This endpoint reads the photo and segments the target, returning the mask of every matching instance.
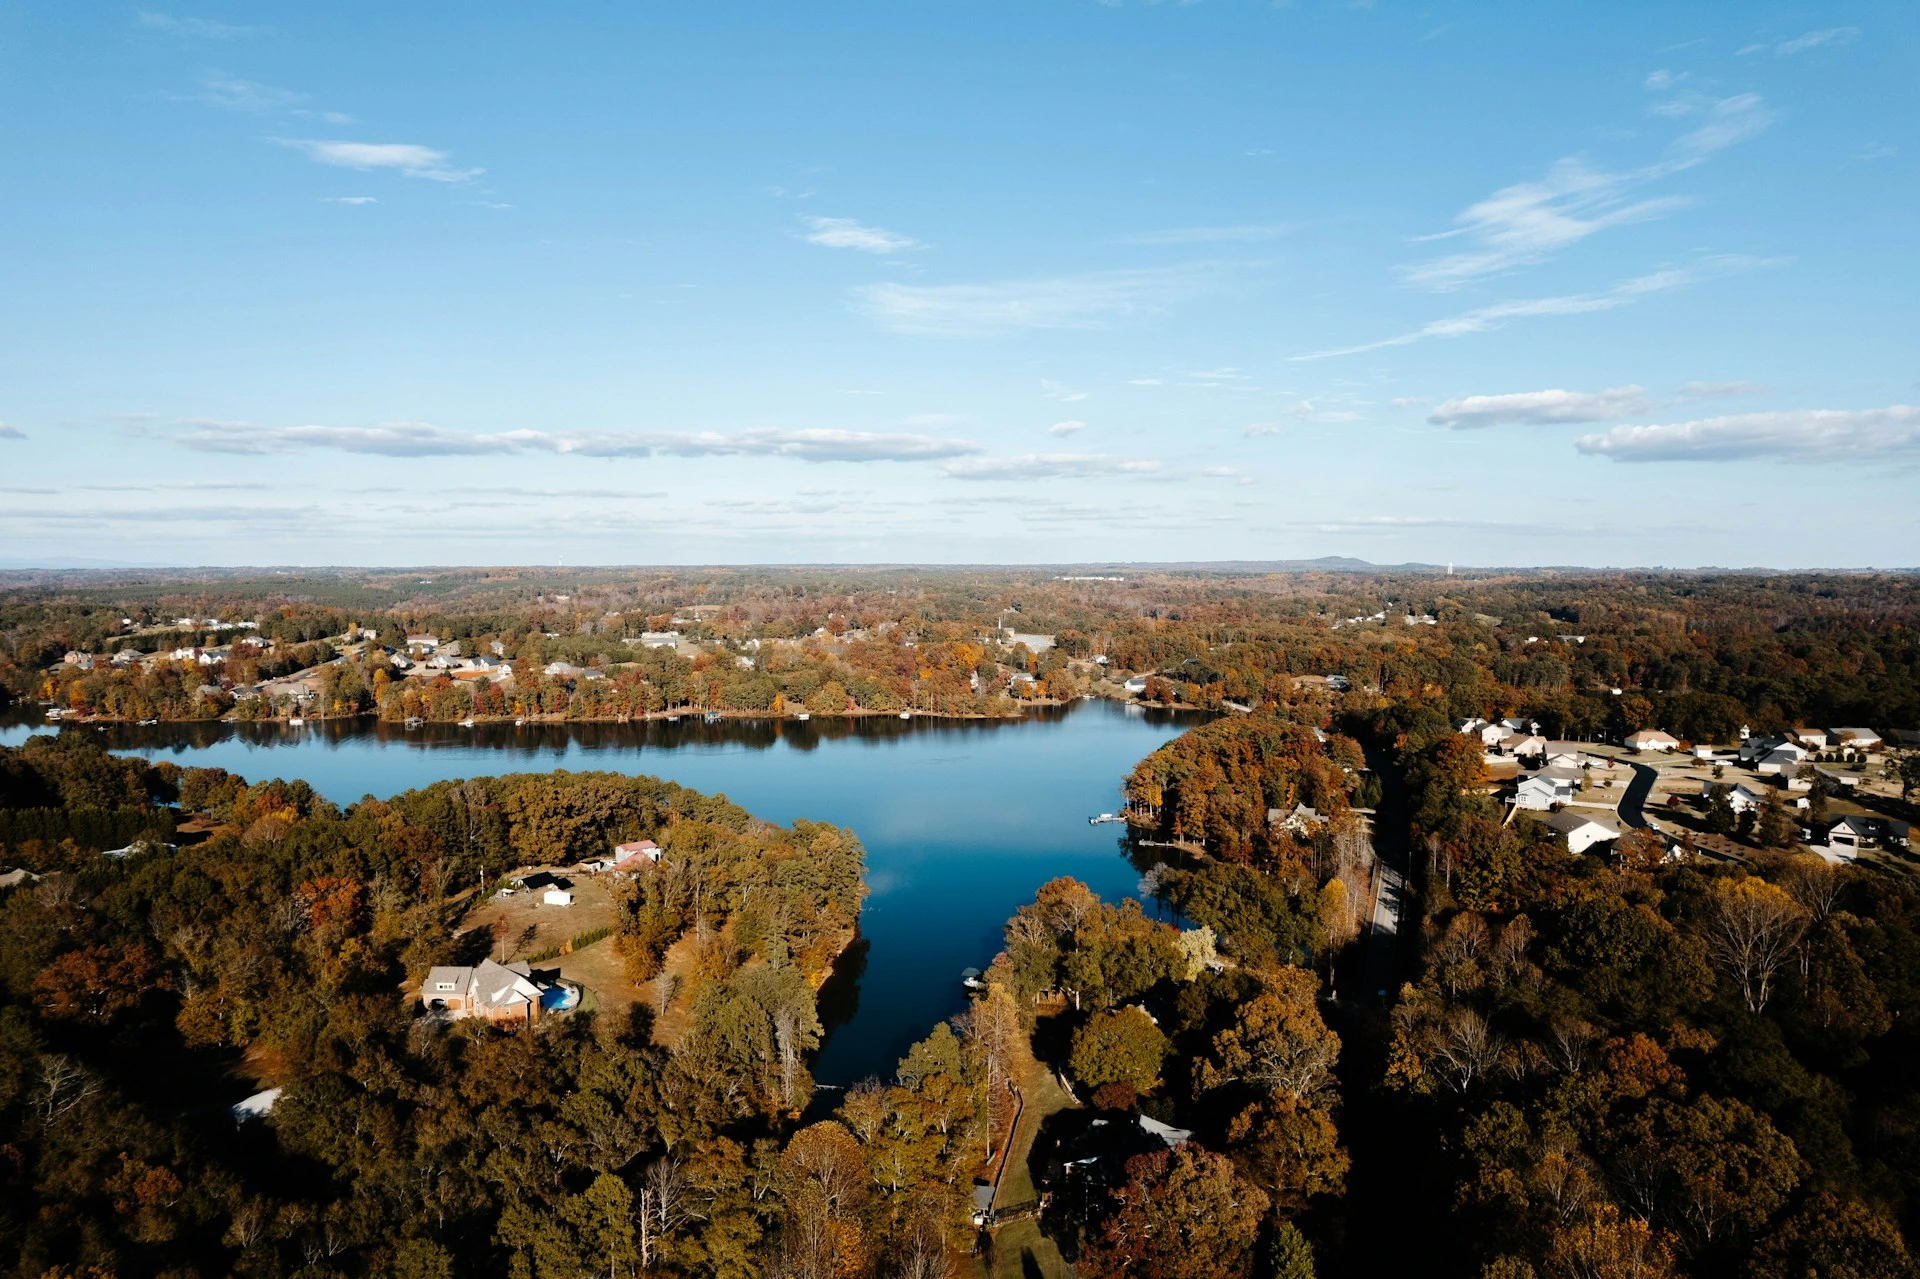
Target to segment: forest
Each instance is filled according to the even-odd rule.
[[[1646,727],[1709,743],[1814,724],[1920,728],[1920,597],[1904,575],[1141,573],[1090,583],[1037,572],[873,570],[457,572],[270,579],[39,578],[0,596],[0,677],[30,711],[65,654],[182,614],[251,621],[292,654],[359,626],[502,647],[538,714],[592,717],[670,707],[884,709],[894,701],[970,714],[996,698],[1100,694],[1218,711],[1116,777],[1141,901],[1105,901],[1071,878],[1043,883],[1009,920],[962,1016],[930,1027],[890,1074],[840,1091],[814,1086],[822,985],[856,932],[864,889],[857,831],[759,822],[732,804],[647,778],[562,772],[470,779],[338,807],[296,779],[265,781],[108,755],[78,727],[0,753],[0,904],[0,1265],[23,1277],[248,1275],[942,1277],[1013,1274],[1291,1279],[1407,1272],[1473,1279],[1911,1279],[1920,1208],[1920,900],[1912,853],[1838,866],[1785,839],[1744,838],[1714,856],[1634,830],[1577,856],[1557,829],[1494,798],[1467,717],[1528,716],[1549,736],[1603,742]],[[421,1018],[416,993],[426,969],[485,956],[498,938],[460,922],[517,867],[565,864],[640,837],[659,841],[661,865],[622,888],[611,946],[642,998],[511,1031]],[[400,677],[369,652],[326,665],[340,712],[445,718],[474,706],[467,688]],[[1033,1179],[1032,1201],[980,1215],[975,1187],[1003,1176],[1017,1146]],[[1369,887],[1389,861],[1407,878],[1397,935],[1380,938]],[[236,1125],[228,1108],[256,1086],[283,1089],[267,1116]],[[671,624],[703,655],[621,643]],[[93,699],[92,672],[54,672],[63,697]],[[605,678],[547,676],[559,661]]]

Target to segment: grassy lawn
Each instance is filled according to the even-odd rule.
[[[996,1208],[1034,1201],[1037,1191],[1028,1160],[1040,1125],[1048,1116],[1076,1104],[1047,1067],[1024,1051],[1017,1081],[1026,1102],[1017,1128],[1011,1139],[1008,1161],[995,1201]],[[1063,1279],[1069,1271],[1055,1244],[1041,1234],[1037,1220],[1029,1219],[1008,1223],[995,1233],[995,1258],[989,1279]]]
[[[990,1272],[983,1264],[977,1272],[987,1279],[1066,1279],[1068,1268],[1054,1243],[1041,1234],[1037,1220],[1028,1219],[1009,1223],[996,1233],[994,1262]]]

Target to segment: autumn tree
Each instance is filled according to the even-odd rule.
[[[1230,1160],[1185,1142],[1169,1151],[1133,1157],[1127,1164],[1127,1183],[1114,1193],[1115,1207],[1075,1265],[1084,1279],[1210,1279],[1246,1273],[1261,1220],[1268,1207],[1267,1195],[1238,1176]]]
[[[1168,1040],[1145,1011],[1135,1005],[1097,1014],[1075,1032],[1068,1062],[1076,1080],[1086,1087],[1095,1088],[1112,1083],[1126,1084],[1137,1093],[1149,1092],[1158,1082],[1162,1063],[1168,1049]]]

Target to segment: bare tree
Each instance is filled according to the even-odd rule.
[[[636,1241],[639,1251],[640,1271],[649,1271],[659,1250],[671,1241],[684,1226],[697,1217],[695,1201],[688,1189],[683,1167],[679,1161],[669,1156],[657,1159],[646,1168],[636,1198]]]
[[[1501,1067],[1505,1056],[1505,1041],[1494,1033],[1480,1014],[1469,1008],[1457,1008],[1450,1011],[1436,1029],[1434,1040],[1433,1064],[1445,1082],[1457,1092],[1465,1093],[1477,1082]]]
[[[76,1060],[63,1054],[47,1054],[40,1059],[40,1083],[33,1096],[33,1102],[43,1127],[50,1129],[57,1126],[64,1118],[102,1090],[101,1078]]]
[[[1775,976],[1808,930],[1808,914],[1785,891],[1752,877],[1718,885],[1704,920],[1707,944],[1721,967],[1740,989],[1749,1011],[1757,1014],[1763,1011],[1771,996]]]

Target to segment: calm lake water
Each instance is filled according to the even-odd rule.
[[[1139,873],[1125,859],[1117,825],[1089,826],[1087,817],[1120,807],[1119,784],[1135,762],[1200,719],[1089,701],[1008,721],[862,719],[795,722],[751,721],[463,728],[436,725],[413,731],[361,722],[294,729],[239,725],[113,726],[98,735],[112,749],[191,766],[220,767],[252,779],[300,777],[338,804],[418,788],[442,779],[557,768],[651,774],[705,792],[724,794],[759,817],[784,825],[803,817],[854,829],[868,852],[861,942],[822,997],[829,1035],[815,1069],[821,1083],[845,1084],[890,1070],[911,1043],[965,1005],[960,970],[985,966],[999,948],[1003,922],[1042,882],[1062,874],[1080,878],[1108,901],[1138,894]],[[45,724],[0,726],[0,743],[16,745]]]

